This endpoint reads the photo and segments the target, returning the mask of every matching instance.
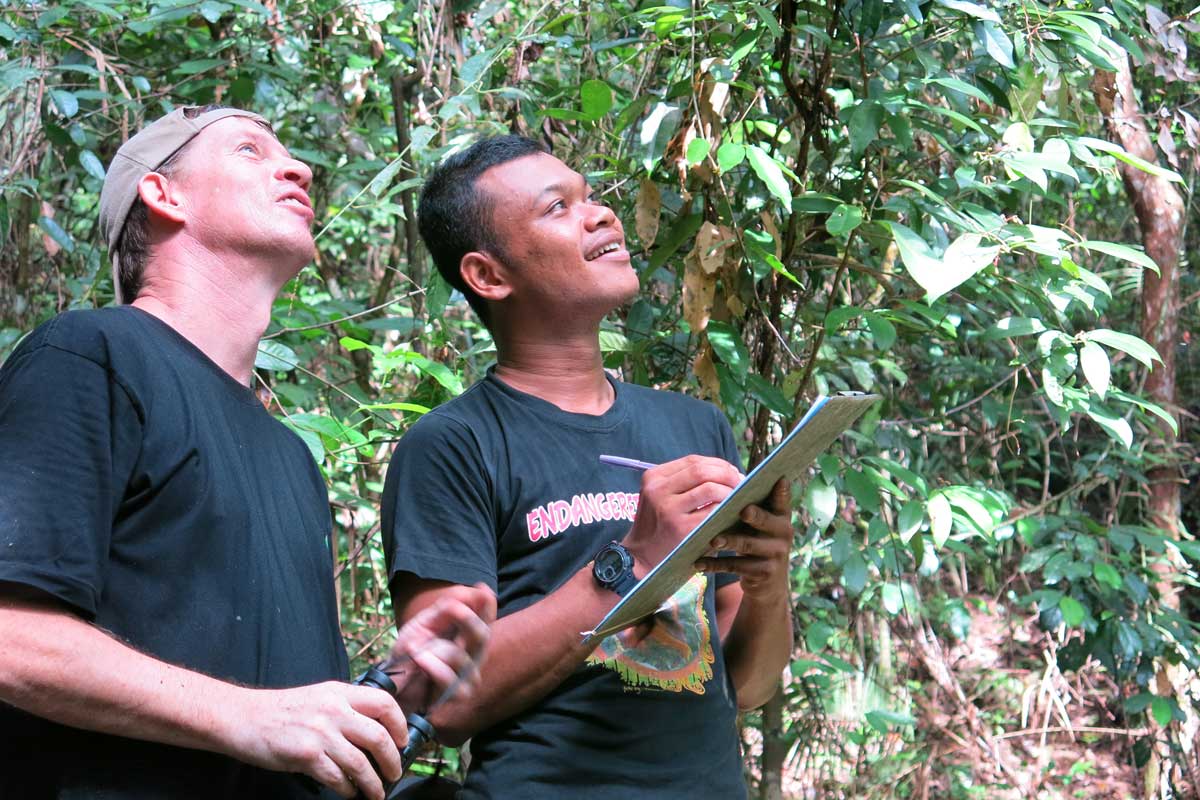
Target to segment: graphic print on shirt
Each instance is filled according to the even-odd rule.
[[[570,500],[556,500],[536,507],[525,514],[529,541],[535,542],[563,533],[572,528],[601,521],[622,520],[632,522],[636,515],[640,497],[639,493],[615,492],[575,494]]]
[[[710,625],[704,606],[708,576],[697,573],[654,614],[654,624],[649,634],[639,640],[645,626],[635,626],[605,638],[588,659],[587,664],[601,666],[616,672],[627,690],[637,691],[646,688],[677,692],[688,691],[697,694],[705,694],[705,684],[713,678],[714,655]]]

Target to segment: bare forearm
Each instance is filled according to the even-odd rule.
[[[0,654],[0,699],[16,707],[69,726],[174,745],[225,752],[225,731],[212,709],[229,709],[241,688],[153,659],[119,642],[93,626],[61,609],[6,600],[0,602],[0,640],[6,643]]]
[[[578,572],[565,584],[550,595],[530,606],[496,621],[483,665],[480,689],[466,701],[448,701],[430,716],[444,744],[457,745],[477,732],[531,707],[564,681],[586,660],[595,645],[583,646],[581,632],[596,625],[618,600],[616,595],[597,586],[588,566]]]
[[[789,598],[785,592],[779,592],[765,598],[743,597],[724,649],[727,668],[737,692],[738,704],[741,711],[756,708],[768,701],[777,690],[781,673],[790,660],[793,647],[793,637]]]

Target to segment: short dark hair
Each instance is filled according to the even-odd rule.
[[[425,183],[419,202],[418,219],[420,233],[444,279],[462,293],[485,325],[491,327],[486,302],[467,286],[461,276],[460,267],[463,256],[474,251],[487,251],[503,259],[504,251],[494,225],[492,200],[475,185],[479,177],[490,168],[527,156],[550,152],[543,144],[527,137],[509,135],[481,139],[466,149],[447,158],[436,167]]]
[[[132,302],[141,290],[144,277],[144,270],[149,253],[149,220],[148,209],[138,195],[131,205],[119,238],[113,249],[119,268],[120,295],[126,303]],[[169,178],[178,173],[179,163],[190,144],[190,140],[152,171]],[[210,111],[228,108],[224,105],[211,104],[203,106],[184,107],[184,117],[191,119]]]

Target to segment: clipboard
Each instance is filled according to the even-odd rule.
[[[635,585],[592,631],[583,631],[584,645],[626,628],[654,613],[695,574],[694,563],[708,552],[711,540],[737,523],[743,508],[764,502],[777,480],[786,477],[796,480],[806,468],[871,406],[880,399],[880,395],[846,392],[830,397],[820,396],[796,426],[771,453],[750,472],[725,500],[719,504],[656,566]]]

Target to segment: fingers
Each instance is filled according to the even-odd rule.
[[[675,493],[680,493],[697,484],[709,482],[718,483],[733,488],[744,478],[735,466],[720,458],[695,455],[690,455],[658,466],[645,472],[642,481],[643,491],[652,488]]]
[[[359,792],[339,765],[326,753],[322,753],[308,773],[312,777],[322,784],[334,790],[341,798],[354,798]]]
[[[343,794],[344,797],[354,797],[354,787],[370,800],[383,800],[384,796],[383,785],[381,779],[363,751],[346,739],[331,742],[325,753],[336,765],[342,775],[342,780],[333,785],[342,794],[344,782],[352,783],[350,794]],[[399,761],[399,753],[394,757]]]
[[[351,707],[361,715],[360,719],[379,728],[374,735],[382,741],[384,737],[391,745],[390,750],[402,748],[407,744],[409,736],[403,710],[391,696],[381,690],[362,687],[367,692],[378,693],[378,696],[355,694],[360,696],[350,698]],[[377,749],[373,748],[371,752],[375,753]],[[384,762],[380,761],[382,767]]]
[[[466,671],[473,661],[466,651],[456,644],[447,640],[439,639],[431,642],[425,647],[412,654],[413,661],[433,684],[436,693],[443,692],[457,681],[460,674]]]

